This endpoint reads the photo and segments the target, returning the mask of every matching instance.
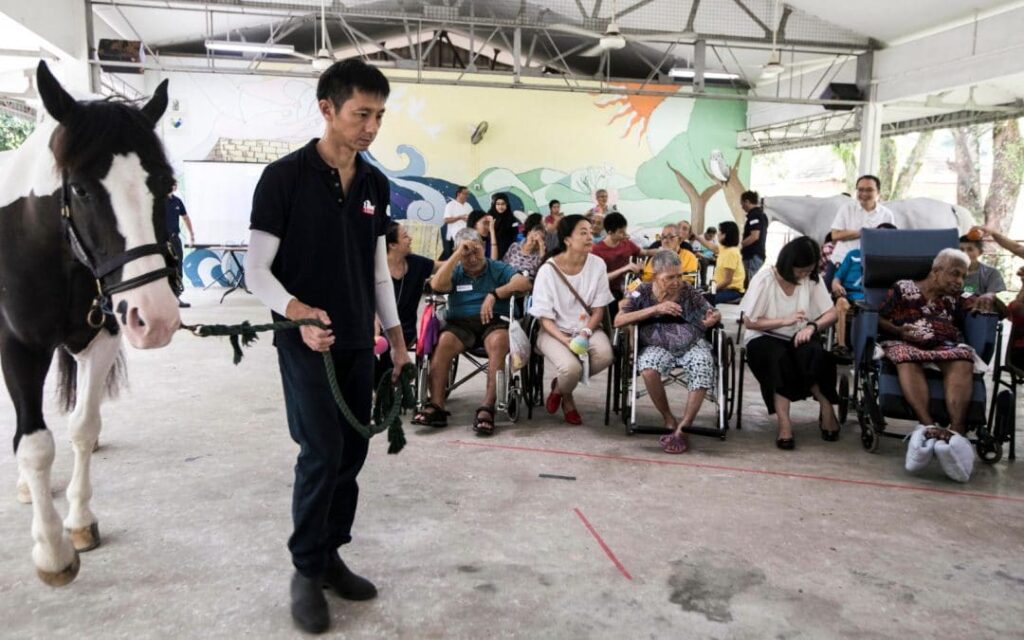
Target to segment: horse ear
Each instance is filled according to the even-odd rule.
[[[168,88],[168,80],[164,79],[158,86],[152,97],[149,101],[141,110],[154,127],[166,110],[168,103],[167,86]]]
[[[64,122],[77,107],[77,103],[71,95],[67,93],[54,77],[44,61],[40,61],[37,68],[37,88],[46,110],[57,122]]]

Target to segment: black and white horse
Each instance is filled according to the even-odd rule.
[[[116,383],[121,331],[135,348],[155,348],[167,345],[180,324],[173,261],[166,244],[165,203],[173,174],[153,127],[168,105],[166,80],[142,109],[112,101],[77,102],[56,81],[43,62],[37,70],[38,90],[49,116],[17,151],[5,155],[0,171],[0,365],[16,411],[15,451],[19,468],[19,499],[33,504],[32,555],[40,579],[56,587],[73,581],[79,568],[78,553],[99,545],[98,523],[91,509],[90,459],[101,427],[100,403]],[[74,471],[66,493],[70,511],[62,524],[51,497],[50,470],[55,456],[54,440],[43,419],[43,386],[55,350],[59,352],[61,394],[70,413],[69,431],[74,450]]]

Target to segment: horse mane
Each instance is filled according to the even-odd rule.
[[[126,102],[107,99],[79,103],[70,116],[57,128],[51,141],[51,147],[58,170],[100,177],[105,174],[113,155],[134,152],[138,154],[142,163],[151,170],[171,171],[159,139],[154,131],[152,124],[138,108]]]

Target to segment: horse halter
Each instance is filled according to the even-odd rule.
[[[174,292],[179,292],[183,288],[177,267],[178,260],[169,242],[148,244],[135,247],[97,264],[82,241],[81,236],[71,216],[70,187],[66,172],[62,176],[62,204],[61,209],[62,223],[70,244],[72,252],[77,261],[88,269],[96,281],[97,293],[87,314],[87,324],[96,330],[104,324],[104,315],[113,315],[110,305],[111,295],[124,292],[167,277]],[[164,259],[166,266],[111,285],[105,285],[103,279],[126,264],[148,255],[161,255]]]

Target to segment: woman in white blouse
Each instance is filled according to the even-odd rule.
[[[561,405],[566,423],[576,425],[583,424],[572,394],[583,373],[581,357],[571,350],[570,344],[581,354],[585,347],[589,365],[589,373],[593,375],[607,368],[612,363],[612,352],[609,337],[600,329],[607,305],[613,301],[604,261],[590,253],[593,240],[591,224],[582,215],[569,215],[560,220],[557,228],[559,245],[539,268],[536,276],[530,313],[540,319],[542,329],[537,341],[537,349],[553,363],[558,371],[558,376],[552,380],[550,393],[546,401],[546,410],[553,415]]]
[[[800,237],[783,246],[774,268],[760,270],[752,279],[740,307],[744,321],[747,362],[760,387],[769,414],[776,414],[778,422],[777,447],[790,451],[795,445],[790,416],[790,403],[812,396],[820,403],[819,427],[823,440],[837,441],[840,427],[832,405],[838,402],[835,363],[825,351],[816,333],[835,323],[837,315],[830,296],[816,273],[821,250],[815,241],[807,237]]]

